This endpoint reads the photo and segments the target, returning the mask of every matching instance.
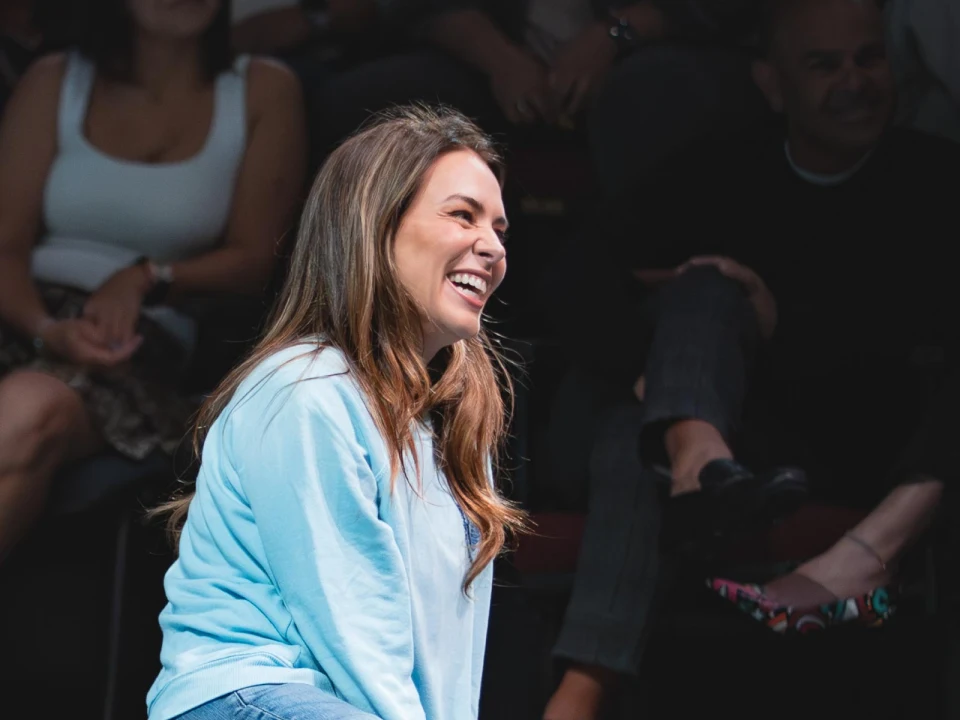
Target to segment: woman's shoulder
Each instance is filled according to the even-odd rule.
[[[248,81],[252,86],[269,88],[280,87],[299,87],[299,81],[295,73],[282,61],[266,56],[253,55],[248,57]]]
[[[352,407],[363,404],[362,397],[351,376],[348,362],[339,349],[313,342],[298,344],[278,350],[262,360],[239,385],[231,403],[233,411],[242,417],[281,416],[293,418],[307,415],[319,421],[341,422],[347,415],[353,415]]]
[[[244,454],[268,437],[277,442],[303,437],[303,433],[337,438],[337,443],[358,453],[367,453],[377,444],[379,435],[361,390],[355,381],[345,357],[338,349],[313,343],[303,343],[274,352],[258,364],[241,383],[216,422],[230,453]]]
[[[68,64],[69,55],[63,51],[42,56],[32,63],[17,83],[15,94],[23,98],[43,99],[49,102],[58,103],[59,93]]]
[[[17,83],[4,111],[0,141],[7,162],[7,153],[15,147],[23,151],[11,153],[16,162],[22,163],[17,173],[25,183],[40,185],[56,152],[56,141],[61,89],[68,65],[68,55],[61,53],[45,56],[35,61]]]
[[[262,359],[252,370],[244,384],[262,385],[268,388],[278,388],[294,382],[319,381],[306,383],[310,387],[324,388],[336,386],[350,372],[349,365],[343,353],[337,348],[317,342],[300,342],[275,351]]]
[[[247,70],[247,99],[248,111],[253,119],[269,112],[301,112],[303,99],[300,83],[294,72],[281,62],[265,57],[255,56],[250,58]]]
[[[34,82],[48,82],[61,80],[69,62],[70,53],[63,51],[44,54],[32,62],[23,77],[22,82],[32,78]]]

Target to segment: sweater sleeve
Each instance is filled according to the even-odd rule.
[[[426,715],[412,677],[414,661],[410,590],[405,569],[391,527],[379,518],[377,502],[378,486],[363,446],[353,437],[351,415],[335,391],[324,392],[314,381],[303,381],[276,395],[265,387],[253,395],[231,432],[231,458],[254,516],[271,574],[300,635],[340,696],[354,706],[384,720],[423,720]]]

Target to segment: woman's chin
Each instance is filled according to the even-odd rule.
[[[455,334],[458,340],[468,340],[477,336],[481,329],[479,318],[470,322],[462,324],[459,326],[453,329],[453,334]]]
[[[458,342],[473,339],[479,334],[480,326],[475,326],[472,328],[459,328],[446,334],[447,340],[446,346],[452,345]]]
[[[481,330],[479,319],[470,322],[442,323],[436,323],[427,331],[428,337],[428,345],[432,344],[437,348],[450,346],[460,341],[475,338]]]

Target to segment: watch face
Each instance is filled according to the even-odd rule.
[[[636,46],[636,38],[631,28],[625,19],[617,19],[617,24],[610,27],[609,32],[610,36],[615,40],[620,53],[628,52]]]
[[[171,265],[167,264],[157,265],[156,264],[155,269],[156,278],[159,282],[168,283],[168,284],[173,282],[173,269]]]

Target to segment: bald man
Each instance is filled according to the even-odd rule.
[[[739,477],[769,478],[770,469],[795,466],[805,470],[816,496],[877,508],[848,537],[792,574],[766,585],[768,604],[792,606],[787,624],[753,614],[780,632],[816,616],[821,603],[866,598],[894,580],[898,560],[924,530],[960,465],[960,385],[960,308],[960,285],[944,249],[956,230],[952,181],[960,170],[959,149],[949,142],[891,126],[896,99],[878,6],[867,0],[782,0],[766,16],[764,48],[752,67],[755,81],[781,121],[764,133],[720,138],[694,148],[663,183],[635,196],[628,207],[634,221],[625,227],[622,263],[661,283],[641,314],[627,317],[627,300],[597,305],[593,317],[615,319],[619,329],[600,337],[585,334],[584,347],[606,365],[590,377],[599,384],[632,370],[637,400],[618,407],[617,424],[594,444],[589,515],[575,586],[557,653],[590,665],[583,629],[604,628],[603,638],[587,648],[615,646],[633,662],[640,657],[659,583],[664,577],[658,524],[668,525],[688,498],[712,499],[710,468],[736,468]],[[876,623],[881,603],[844,605],[859,608],[822,625],[859,618]],[[669,476],[671,499],[657,498],[658,474]]]
[[[886,57],[883,17],[875,0],[773,0],[767,12],[763,42],[764,57],[754,64],[754,78],[772,108],[786,118],[788,143],[794,160],[811,171],[826,173],[840,172],[854,165],[877,144],[892,120],[896,93],[893,74]]]
[[[738,285],[755,310],[765,374],[751,373],[748,385],[766,408],[761,419],[750,401],[729,405],[730,412],[746,406],[743,417],[729,418],[717,428],[743,426],[738,436],[695,438],[681,456],[710,462],[713,453],[732,453],[740,460],[745,437],[763,435],[766,454],[807,469],[816,494],[864,504],[879,503],[868,517],[826,553],[762,588],[764,607],[795,608],[787,617],[807,622],[822,604],[853,598],[869,609],[869,598],[895,579],[897,561],[926,528],[960,465],[954,438],[960,431],[960,298],[944,239],[956,231],[953,192],[960,165],[960,148],[950,142],[892,125],[898,96],[886,54],[882,13],[874,0],[773,0],[767,11],[762,52],[753,66],[753,77],[782,123],[766,137],[726,139],[698,149],[648,206],[662,208],[661,221],[644,238],[663,238],[657,261],[671,265],[708,267]],[[742,318],[716,316],[716,300],[697,299],[698,287],[686,278],[683,305],[714,313],[713,326],[733,328],[726,341],[690,332],[661,313],[643,384],[648,414],[644,447],[654,447],[662,436],[671,457],[670,431],[650,438],[651,419],[680,417],[663,391],[665,377],[674,397],[679,385],[669,364],[700,368],[687,382],[687,408],[731,384],[722,373],[709,374],[711,357],[736,357],[735,368],[751,366],[736,333],[743,331]],[[653,242],[645,241],[640,251],[657,254]],[[733,601],[743,599],[727,585],[722,588]],[[675,279],[662,294],[678,293]]]

